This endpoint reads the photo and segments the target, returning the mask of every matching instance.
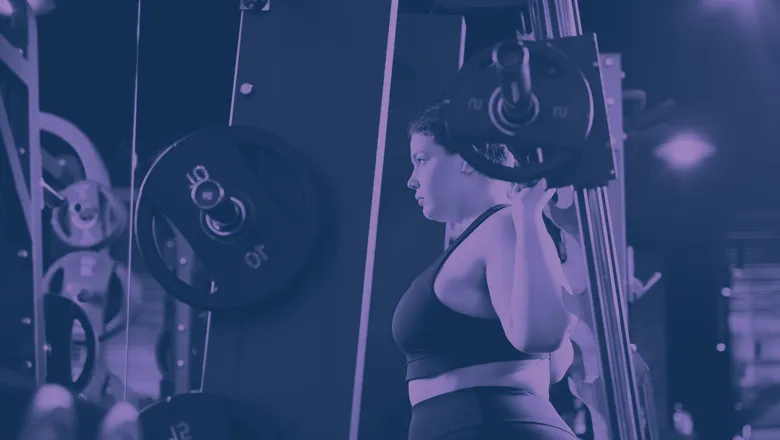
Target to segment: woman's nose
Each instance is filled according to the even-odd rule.
[[[415,190],[419,188],[419,184],[416,179],[412,175],[407,182],[407,187],[410,189]]]

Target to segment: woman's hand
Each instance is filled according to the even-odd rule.
[[[544,210],[547,206],[555,193],[555,189],[548,189],[546,179],[540,179],[537,183],[529,187],[519,184],[514,185],[511,193],[512,209],[513,218],[516,222],[531,219],[536,219],[541,220]]]
[[[77,414],[75,397],[63,387],[50,384],[41,387],[35,395],[28,409],[18,440],[77,440]],[[111,408],[101,422],[98,433],[98,440],[141,440],[140,427],[138,419],[139,412],[131,405],[123,402],[115,405]]]

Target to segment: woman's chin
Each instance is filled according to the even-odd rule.
[[[429,220],[442,223],[446,223],[448,221],[444,219],[443,220],[441,215],[434,210],[429,207],[424,205],[422,208],[422,213],[425,218]]]
[[[421,205],[421,209],[422,213],[425,218],[431,220],[435,220],[432,216],[432,211],[430,207],[431,206],[424,202]]]

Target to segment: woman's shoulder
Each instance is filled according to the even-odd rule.
[[[512,216],[511,209],[506,207],[495,212],[489,217],[475,230],[476,240],[487,252],[501,252],[508,248],[514,249],[516,237],[515,225]]]
[[[498,209],[483,222],[480,229],[489,230],[492,232],[497,232],[509,230],[514,230],[514,223],[512,219],[512,211],[510,205],[501,205],[499,209]]]

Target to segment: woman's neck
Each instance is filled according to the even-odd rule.
[[[462,211],[457,220],[448,222],[450,230],[458,235],[460,234],[480,216],[489,209],[497,205],[507,203],[507,200],[498,200],[494,198],[490,198],[480,202],[472,203]]]

